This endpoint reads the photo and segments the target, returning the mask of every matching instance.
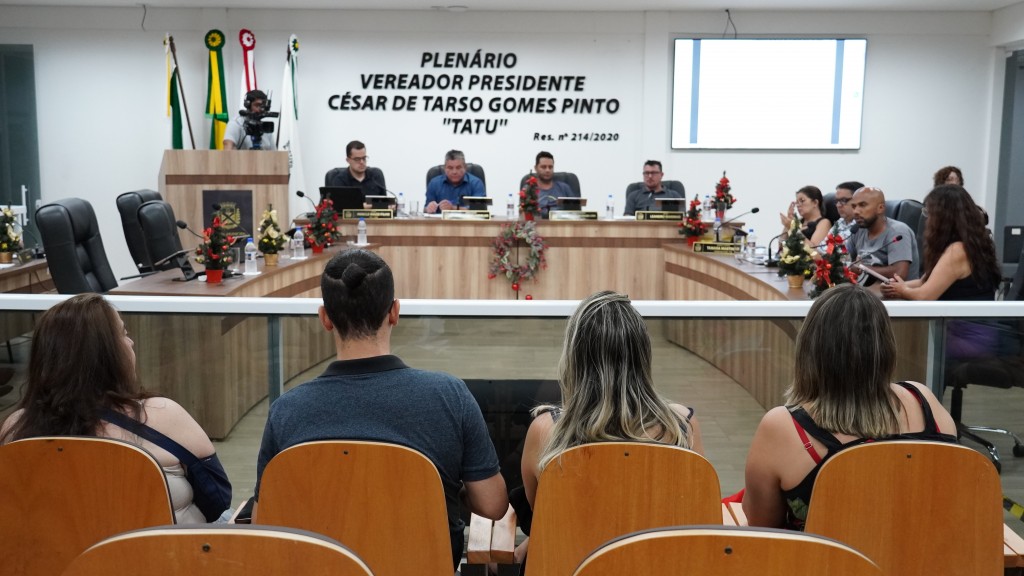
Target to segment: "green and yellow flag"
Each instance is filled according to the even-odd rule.
[[[179,98],[178,71],[171,53],[174,39],[167,33],[164,40],[167,77],[166,94],[166,115],[171,118],[171,149],[183,149],[181,108]]]
[[[225,43],[225,36],[220,30],[212,29],[205,35],[205,44],[209,51],[208,93],[206,107],[206,116],[212,119],[210,149],[223,149],[223,140],[228,120],[227,103],[225,88],[223,59],[221,51]]]

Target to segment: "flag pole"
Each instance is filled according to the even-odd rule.
[[[185,95],[181,74],[178,72],[177,84],[179,88],[180,95],[185,112],[186,120],[191,144],[193,149],[196,149],[190,118],[189,111]],[[169,44],[176,71],[180,71],[176,54],[176,48],[174,43],[173,36],[169,36]]]
[[[291,47],[291,41],[286,46],[286,64],[291,68],[291,60],[292,56]],[[281,131],[278,129],[276,136],[275,148],[279,149],[280,147]],[[283,108],[283,102],[282,104],[281,114],[283,115],[286,112]],[[281,120],[277,121],[280,129]],[[282,85],[282,92],[284,91],[284,87]]]

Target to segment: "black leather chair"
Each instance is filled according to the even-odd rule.
[[[685,188],[681,181],[673,180],[663,180],[662,183],[663,188],[673,190],[677,192],[685,199]],[[628,198],[629,194],[635,190],[644,188],[644,184],[642,181],[632,183],[627,186],[625,194]]]
[[[104,293],[118,286],[106,256],[96,217],[91,204],[84,200],[76,198],[69,198],[44,205],[36,211],[35,219],[46,253],[50,272],[56,289],[62,294],[75,294],[89,292]]]
[[[898,214],[901,200],[893,199],[885,201],[885,215],[890,218],[898,219]]]
[[[486,181],[484,169],[479,165],[471,163],[466,163],[466,171],[472,174],[481,180],[486,192]],[[432,166],[427,172],[426,179],[427,185],[436,176],[444,174],[444,166],[442,165]]]
[[[923,204],[917,200],[909,199],[899,200],[896,211],[897,215],[893,218],[904,223],[914,232],[918,248],[918,253],[923,260],[924,256],[924,232],[926,220],[923,210]]]
[[[823,205],[822,210],[823,216],[829,220],[834,225],[841,217],[836,202],[836,196],[834,192],[828,193],[823,196]]]
[[[156,200],[162,200],[160,193],[152,190],[145,189],[123,193],[117,197],[116,204],[120,214],[125,237],[129,251],[137,267],[140,274],[152,271],[152,260],[146,248],[137,216],[138,208],[145,202]]]
[[[581,188],[578,177],[573,172],[553,172],[553,180],[564,182],[569,185],[570,189],[578,196],[581,196]],[[522,176],[520,184],[520,190],[525,187],[527,179],[536,175],[532,172]]]
[[[138,210],[138,220],[142,229],[146,248],[154,264],[156,270],[180,269],[184,276],[185,280],[193,280],[197,275],[189,260],[187,251],[183,249],[177,229],[176,220],[173,209],[168,203],[160,200],[143,203]]]
[[[335,175],[348,170],[348,166],[344,167],[337,167],[330,170],[325,174],[325,186],[329,186],[331,181],[334,179]],[[371,167],[366,167],[366,177],[371,178],[376,174],[380,174],[380,180],[383,180],[383,174],[381,168]]]
[[[1024,445],[1019,436],[1010,430],[985,426],[972,426],[962,422],[963,391],[970,384],[1005,389],[1024,386],[1024,319],[1008,319],[991,323],[1000,335],[998,348],[988,357],[967,360],[952,364],[946,363],[945,384],[953,388],[950,406],[950,414],[956,423],[958,435],[963,439],[970,440],[986,449],[997,469],[1002,469],[998,451],[992,442],[975,434],[981,432],[1006,435],[1013,439],[1014,444],[1012,452],[1015,457],[1024,457]],[[1024,267],[1019,265],[1005,300],[1024,301]],[[1024,259],[1024,248],[1020,255]]]

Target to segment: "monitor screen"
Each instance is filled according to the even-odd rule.
[[[328,198],[332,200],[334,209],[339,212],[346,209],[353,210],[364,209],[365,195],[360,187],[320,187],[321,201]]]

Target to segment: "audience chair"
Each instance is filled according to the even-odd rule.
[[[677,192],[685,198],[685,189],[681,181],[675,180],[662,180],[662,188],[673,190]],[[644,187],[644,183],[641,181],[629,184],[626,189],[625,196],[627,196],[633,191]]]
[[[36,212],[35,220],[45,249],[51,275],[57,291],[62,294],[75,294],[89,292],[103,293],[117,287],[117,282],[109,265],[95,214],[90,203],[79,198],[69,198],[42,206]]]
[[[319,441],[297,445],[283,451],[273,458],[262,474],[254,523],[295,527],[320,533],[339,541],[361,557],[376,576],[404,576],[410,574],[437,576],[452,574],[452,555],[444,494],[440,477],[433,463],[419,452],[398,445],[358,441]]]
[[[576,174],[571,172],[553,172],[553,180],[558,181],[565,182],[576,195],[582,197],[580,183]],[[535,176],[535,173],[531,172],[521,177],[520,190],[524,189],[526,185],[526,182],[530,177]]]
[[[371,572],[364,562],[348,549],[333,540],[311,532],[278,527],[225,525],[206,525],[202,527],[168,526],[133,531],[114,536],[91,547],[71,562],[62,576],[103,576],[143,573],[149,576],[276,576],[284,574],[295,574],[305,576],[371,576]]]
[[[784,530],[756,528],[711,526],[689,526],[654,529],[635,533],[608,542],[586,557],[575,571],[575,576],[618,576],[626,574],[656,574],[670,576],[814,576],[825,574],[831,576],[883,576],[880,568],[864,555],[842,543],[823,537]]]
[[[16,441],[0,447],[0,543],[0,572],[10,575],[58,575],[81,552],[104,539],[124,531],[175,523],[174,516],[163,471],[155,459],[143,449],[121,441],[89,437],[44,437]]]
[[[722,524],[721,492],[718,477],[711,464],[697,453],[677,447],[651,443],[609,442],[575,447],[565,451],[550,462],[541,473],[535,502],[527,565],[528,573],[549,576],[570,576],[583,558],[597,547],[610,539],[644,529],[693,524]]]
[[[1000,479],[994,467],[978,452],[959,445],[935,442],[891,441],[864,444],[846,449],[834,456],[821,467],[811,497],[804,531],[836,539],[860,551],[880,566],[883,573],[903,576],[946,575],[996,576],[1003,571],[1003,521]]]
[[[142,230],[138,220],[137,213],[140,206],[147,201],[162,200],[160,193],[152,190],[144,189],[123,193],[117,197],[116,203],[121,219],[123,229],[128,248],[140,274],[152,271],[152,260],[147,251]]]
[[[484,170],[480,165],[470,163],[466,163],[466,171],[472,174],[481,180],[486,190],[486,182]],[[444,174],[444,165],[437,165],[430,168],[427,173],[426,178],[427,185],[436,176]]]

